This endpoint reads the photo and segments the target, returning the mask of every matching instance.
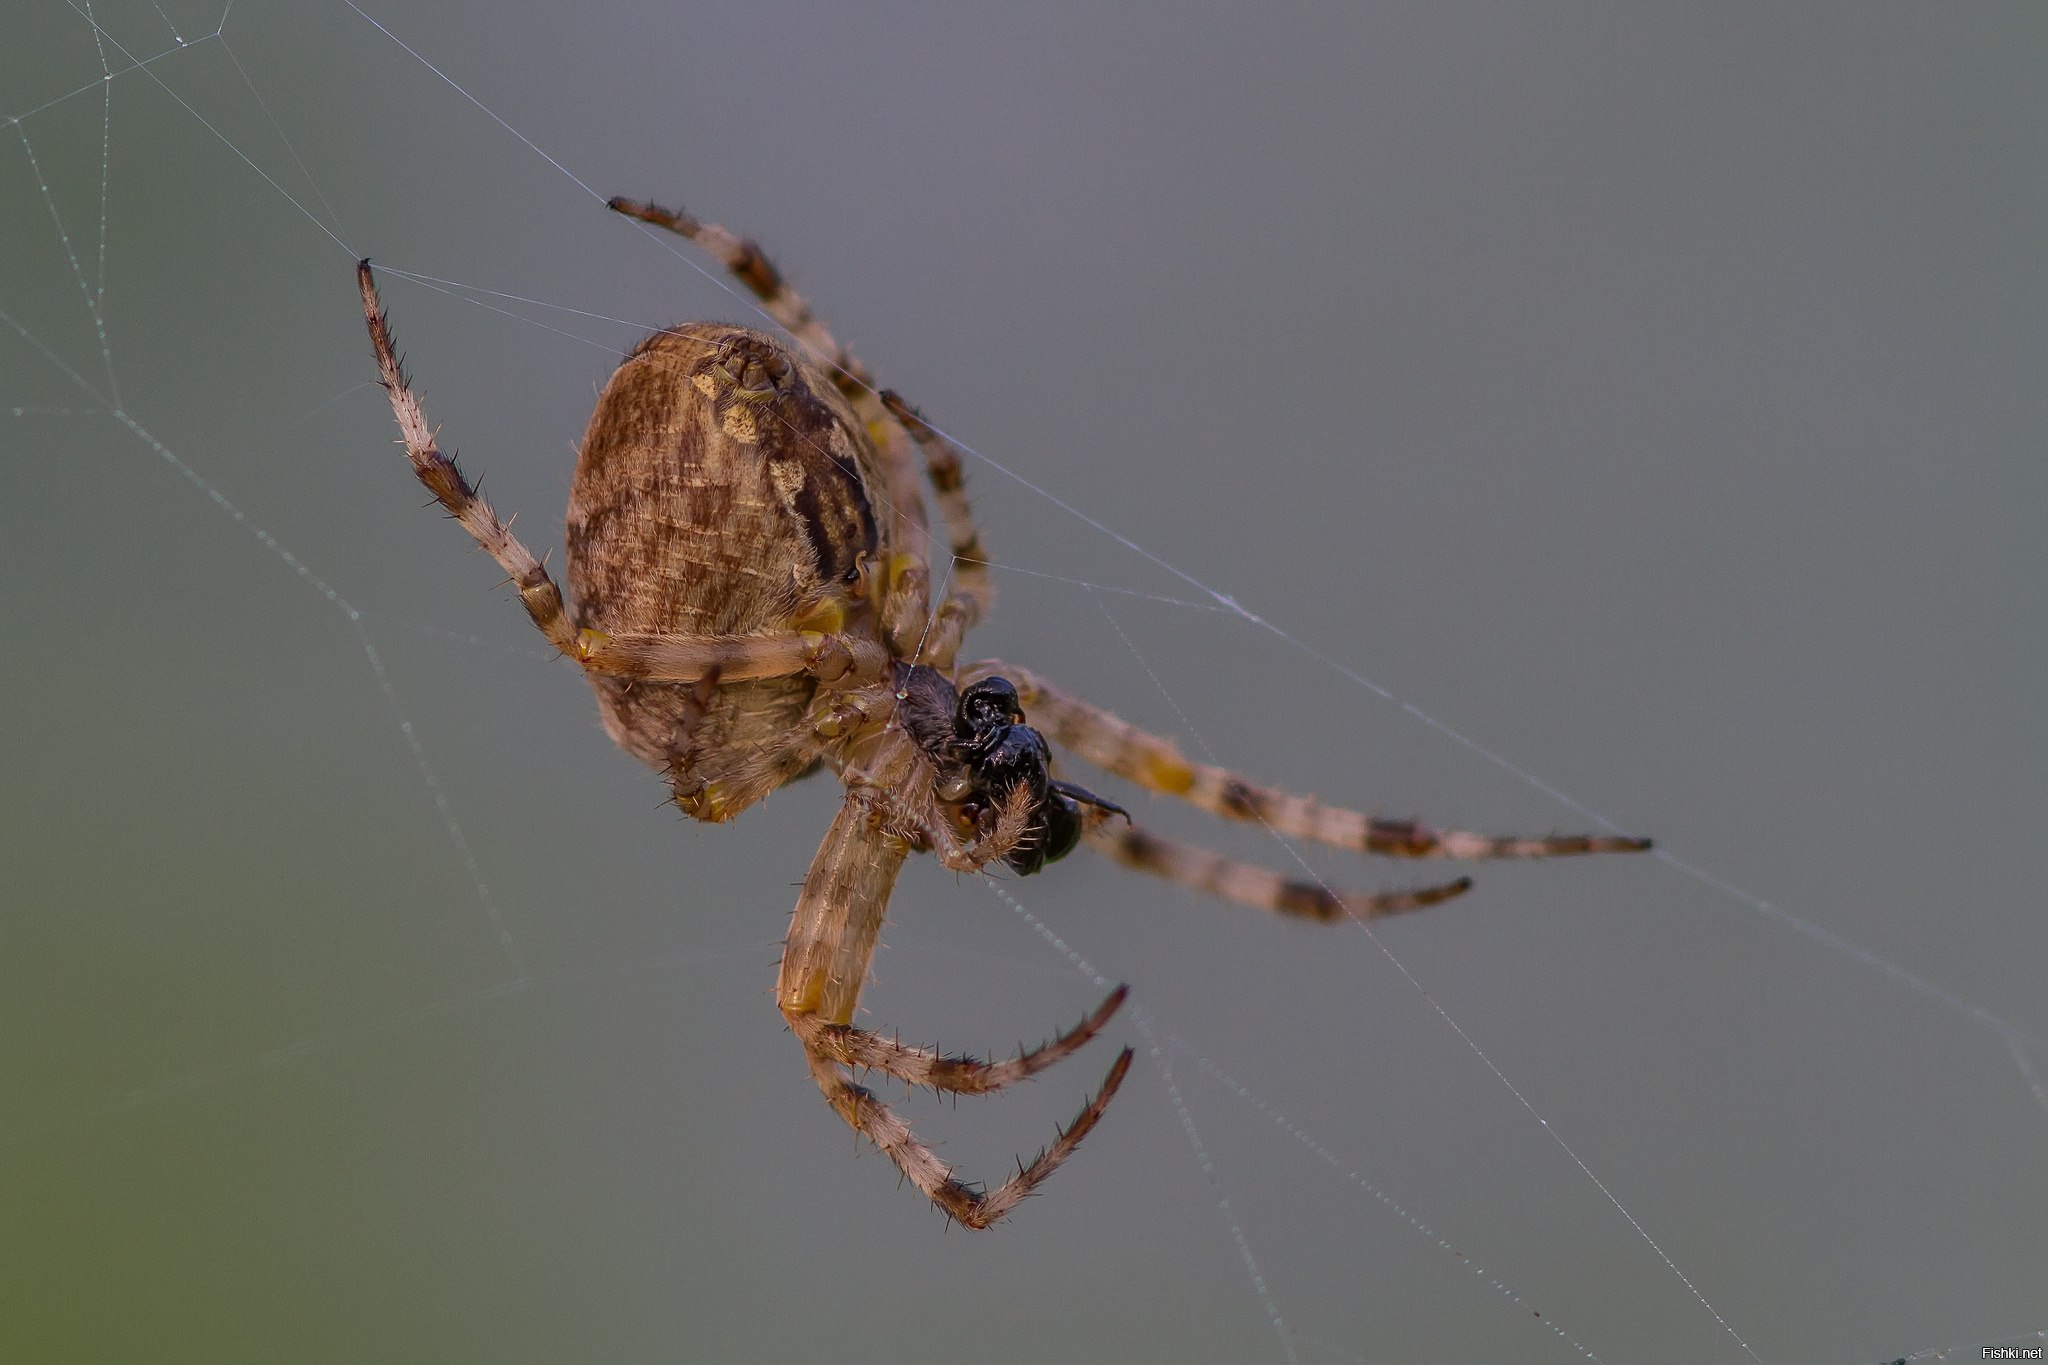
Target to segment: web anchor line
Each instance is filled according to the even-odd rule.
[[[1129,1014],[1147,1040],[1150,1054],[1227,1224],[1253,1286],[1290,1359],[1296,1359],[1293,1330],[1287,1327],[1226,1195],[1170,1066],[1176,1050],[1192,1058],[1201,1073],[1258,1113],[1397,1216],[1413,1230],[1454,1259],[1588,1361],[1600,1362],[1601,1358],[1505,1282],[1488,1271],[1353,1168],[1347,1167],[1332,1150],[1222,1069],[1138,1001],[1132,1001]],[[979,879],[1005,906],[1093,986],[1102,989],[1114,984],[1045,922],[1022,904],[1000,880],[983,873]]]
[[[1732,1340],[1753,1359],[1761,1360],[1745,1339],[1685,1273],[1645,1227],[1505,1072],[1389,947],[1368,921],[1358,920],[1357,927],[1420,997],[1575,1165],[1583,1177],[1593,1185]],[[1190,718],[1099,596],[1096,603],[1122,642],[1140,664],[1207,761],[1214,764],[1217,757]],[[1316,868],[1303,858],[1298,848],[1260,815],[1257,820],[1308,876],[1328,891],[1332,890]]]
[[[1163,1049],[1147,1013],[1137,1009],[1132,1016],[1148,1046],[1148,1051],[1160,1075],[1167,1094],[1230,1235],[1241,1262],[1289,1361],[1299,1365],[1291,1334],[1222,1183],[1173,1072],[1171,1053]]]
[[[1347,1166],[1332,1150],[1230,1074],[1223,1071],[1182,1036],[1161,1026],[1168,1046],[1188,1053],[1203,1074],[1264,1117],[1344,1178],[1377,1201],[1442,1252],[1452,1257],[1520,1310],[1540,1321],[1557,1337],[1587,1360],[1599,1362],[1601,1358],[1583,1343],[1574,1338],[1517,1291],[1496,1276],[1354,1168]],[[1135,1005],[1133,1017],[1157,1025],[1159,1020]]]
[[[2034,1065],[2026,1045],[2020,1038],[2009,1036],[2006,1041],[2010,1053],[2026,1085],[2039,1106],[2048,1114],[2048,1088]]]
[[[338,590],[206,478],[110,398],[102,393],[4,309],[0,309],[0,321],[38,350],[75,385],[98,402],[102,410],[160,458],[218,509],[333,606],[348,622],[405,741],[422,780],[441,817],[445,831],[459,857],[515,983],[528,977],[526,963],[420,738],[368,630],[363,613]]]

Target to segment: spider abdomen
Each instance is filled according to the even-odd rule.
[[[700,322],[655,333],[634,350],[613,374],[596,406],[579,453],[567,514],[568,572],[577,627],[606,633],[733,634],[798,628],[825,617],[858,631],[875,613],[860,597],[860,567],[879,553],[890,518],[877,516],[877,456],[851,408],[825,377],[776,338],[742,328]],[[704,819],[727,819],[796,773],[761,758],[774,740],[798,730],[817,685],[809,676],[743,682],[653,683],[590,675],[607,732],[629,753],[672,777],[685,810]]]

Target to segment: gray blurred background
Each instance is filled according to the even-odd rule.
[[[2048,1058],[2046,1036],[2043,458],[2045,21],[2040,7],[490,5],[365,3],[447,81],[342,1],[95,3],[10,12],[0,83],[0,505],[8,584],[0,768],[0,1311],[10,1360],[1577,1361],[1869,1362],[2048,1328]],[[977,643],[1256,775],[1394,813],[1511,832],[1587,828],[1553,788],[1682,858],[1487,867],[1464,903],[1365,932],[1278,923],[1079,858],[1007,891],[1150,1014],[1134,1077],[1082,1154],[996,1233],[951,1232],[823,1107],[767,993],[788,904],[836,796],[813,781],[722,830],[690,825],[600,732],[585,688],[407,475],[362,334],[349,267],[372,254],[430,415],[536,547],[557,544],[574,443],[614,355],[655,324],[749,314],[694,258],[603,212],[613,192],[679,202],[759,236],[876,371],[990,460],[969,465],[1003,600]],[[985,887],[918,864],[899,891],[867,1018],[912,1040],[999,1051],[1077,1019],[1097,989]],[[1111,1058],[1101,1043],[1020,1094],[906,1109],[968,1174],[994,1177],[1068,1115]],[[1137,799],[1153,824],[1284,866],[1285,848]],[[1314,857],[1332,882],[1397,886],[1432,871]],[[1754,897],[1877,955],[1870,961],[1787,928]],[[1135,554],[1033,489],[1067,502],[1187,575]],[[1402,706],[1406,702],[1534,776],[1526,782]]]

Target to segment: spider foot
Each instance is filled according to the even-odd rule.
[[[1375,817],[1368,820],[1364,844],[1368,852],[1400,857],[1478,859],[1541,858],[1602,853],[1646,851],[1652,847],[1651,839],[1622,836],[1592,835],[1555,835],[1539,837],[1493,836],[1458,830],[1437,830],[1414,820],[1394,820]]]
[[[1133,1048],[1124,1048],[1094,1095],[1090,1098],[1071,1124],[1056,1131],[1056,1139],[1027,1165],[1020,1163],[1019,1173],[992,1191],[976,1192],[949,1178],[951,1200],[935,1194],[932,1199],[943,1211],[967,1227],[986,1229],[1010,1211],[1066,1160],[1097,1123],[1126,1076],[1135,1054]]]
[[[1466,893],[1474,883],[1465,875],[1439,884],[1397,891],[1365,892],[1331,887],[1320,881],[1290,878],[1266,868],[1233,860],[1212,851],[1170,840],[1129,823],[1114,825],[1106,815],[1086,821],[1084,837],[1092,846],[1123,865],[1244,905],[1284,915],[1326,922],[1346,919],[1368,920],[1436,905]]]
[[[1128,995],[1121,985],[1081,1022],[1048,1043],[1002,1064],[948,1057],[904,1046],[850,1026],[809,1023],[802,1016],[791,1021],[805,1044],[808,1066],[833,1110],[891,1159],[901,1173],[952,1221],[981,1230],[1000,1220],[1050,1176],[1073,1152],[1095,1126],[1126,1077],[1135,1052],[1127,1047],[1121,1052],[1101,1084],[1069,1125],[1056,1129],[1056,1139],[1027,1163],[1020,1161],[1017,1175],[989,1190],[959,1180],[951,1169],[885,1102],[846,1075],[845,1067],[862,1066],[952,1093],[985,1093],[1026,1077],[1077,1050],[1099,1032]]]
[[[855,1026],[823,1023],[814,1015],[795,1015],[790,1024],[809,1053],[838,1065],[879,1071],[911,1085],[956,1094],[987,1094],[1034,1076],[1082,1048],[1099,1033],[1128,997],[1128,985],[1119,985],[1087,1017],[1042,1045],[1004,1061],[990,1062],[967,1056],[945,1056],[934,1050],[912,1047]]]

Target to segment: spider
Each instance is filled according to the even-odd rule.
[[[963,636],[992,606],[990,566],[964,490],[960,449],[893,392],[880,389],[753,242],[675,210],[614,198],[611,210],[690,239],[719,259],[796,343],[747,328],[700,321],[655,332],[625,357],[602,392],[580,449],[566,519],[571,608],[554,580],[442,451],[402,368],[367,260],[357,276],[376,361],[416,477],[510,577],[536,627],[587,675],[611,739],[665,776],[678,807],[699,821],[729,821],[777,788],[822,766],[844,783],[844,798],[804,878],[781,961],[776,1000],[827,1103],[951,1220],[979,1229],[999,1221],[1067,1159],[1099,1121],[1132,1064],[1126,1047],[1070,1126],[994,1189],[967,1183],[854,1075],[867,1070],[953,1094],[989,1094],[1045,1070],[1093,1040],[1127,998],[1120,985],[1086,1018],[1037,1048],[994,1062],[907,1046],[852,1023],[894,882],[911,852],[931,852],[949,869],[976,872],[996,862],[1030,875],[1083,843],[1129,867],[1259,909],[1324,921],[1367,919],[1443,902],[1469,889],[1468,876],[1411,891],[1339,892],[1142,831],[1121,808],[1053,775],[1051,742],[1154,793],[1177,797],[1213,814],[1342,848],[1409,858],[1510,858],[1641,850],[1648,840],[1607,836],[1495,837],[1373,817],[1274,789],[1184,758],[1173,741],[1145,733],[1022,667],[997,661],[958,662]],[[947,569],[934,607],[934,546],[916,469],[920,458],[942,519]]]

